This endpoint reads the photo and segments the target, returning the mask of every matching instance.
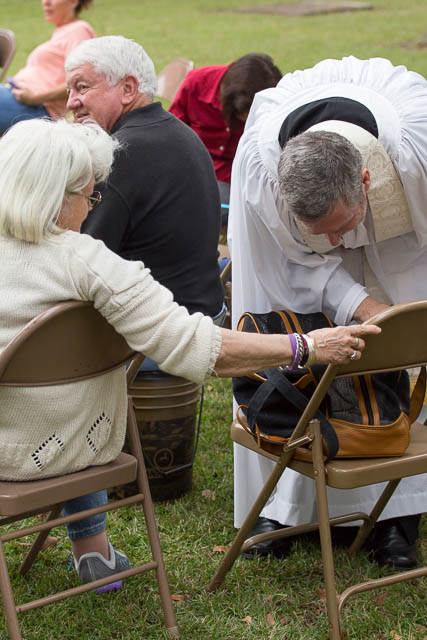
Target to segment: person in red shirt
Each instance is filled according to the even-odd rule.
[[[264,89],[276,86],[282,75],[270,56],[264,54],[250,53],[227,65],[206,66],[190,71],[181,85],[168,110],[192,128],[199,136],[207,148],[212,158],[223,204],[228,204],[232,163],[247,116],[255,94]]]

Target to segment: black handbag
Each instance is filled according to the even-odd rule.
[[[334,379],[314,417],[319,419],[325,456],[328,460],[337,457],[344,458],[394,456],[402,455],[408,446],[410,425],[418,415],[424,398],[426,381],[425,368],[422,368],[411,405],[409,377],[407,371],[399,371]],[[257,372],[248,377],[233,378],[233,393],[240,409],[246,414],[246,421],[239,420],[245,428],[249,428],[260,446],[262,441],[275,443],[286,441],[290,436],[326,368],[323,364],[291,371],[283,366]],[[325,313],[298,314],[285,310],[260,314],[244,313],[236,329],[256,333],[307,333],[315,329],[335,326]],[[307,460],[310,452],[298,450],[296,457]]]

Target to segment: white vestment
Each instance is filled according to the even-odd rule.
[[[325,60],[311,69],[286,74],[276,87],[256,94],[233,165],[230,203],[229,240],[233,267],[232,304],[234,328],[243,311],[263,312],[285,307],[304,314],[324,310],[339,324],[351,323],[354,312],[366,296],[364,263],[368,263],[371,271],[392,303],[427,298],[427,82],[422,76],[378,58],[364,61],[349,56],[341,61]],[[313,101],[336,96],[352,99],[365,105],[372,113],[377,123],[380,143],[387,152],[401,181],[407,199],[414,231],[378,242],[370,214],[355,229],[343,235],[343,245],[325,254],[316,253],[305,243],[295,222],[289,215],[278,186],[277,169],[280,152],[278,137],[281,126],[286,117],[296,109]],[[261,515],[291,526],[315,518],[313,482],[287,469]],[[235,449],[235,525],[239,527],[258,494],[272,467],[271,462],[237,445]],[[403,481],[382,514],[383,518],[427,512],[427,474]],[[335,516],[344,512],[370,510],[382,489],[382,484],[357,490],[341,491],[329,489],[330,512]]]

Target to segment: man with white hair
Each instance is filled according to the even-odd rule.
[[[427,219],[425,209],[427,198],[427,81],[419,75],[380,58],[363,61],[351,57],[340,60],[325,60],[311,69],[286,74],[275,88],[256,94],[232,170],[229,233],[233,270],[233,327],[244,311],[261,313],[286,307],[298,313],[327,312],[338,325],[364,321],[391,304],[427,298]],[[383,513],[372,538],[373,555],[379,564],[403,568],[415,566],[419,516],[427,508],[427,475],[402,481]],[[252,535],[315,519],[313,482],[287,469],[254,527]],[[269,461],[235,445],[235,525],[240,526],[272,467]],[[380,485],[349,491],[329,490],[330,515],[369,510],[382,489]],[[252,546],[254,553],[284,555],[289,552],[289,538]]]
[[[218,274],[217,249],[220,226],[220,206],[218,189],[210,156],[196,134],[174,116],[163,109],[161,103],[153,101],[157,81],[153,63],[140,44],[120,36],[108,36],[93,39],[91,46],[77,46],[67,58],[65,66],[69,96],[67,105],[77,122],[95,121],[119,140],[122,146],[116,157],[112,172],[107,183],[98,187],[102,198],[82,227],[82,231],[103,240],[108,247],[126,259],[143,261],[151,270],[153,277],[173,292],[175,300],[191,312],[200,311],[215,318],[222,315],[224,293]]]
[[[160,102],[153,102],[157,81],[153,63],[141,46],[121,36],[108,36],[94,39],[91,47],[76,46],[65,62],[66,82],[69,93],[67,108],[72,110],[75,121],[82,123],[95,121],[122,144],[116,155],[108,181],[95,186],[102,198],[82,225],[81,231],[104,241],[108,248],[127,260],[140,260],[150,269],[154,278],[173,292],[175,300],[191,312],[200,311],[220,322],[224,314],[222,285],[220,281],[217,257],[217,247],[220,228],[220,207],[219,194],[212,162],[208,152],[196,134],[177,118],[163,109]],[[85,509],[87,505],[107,503],[107,493],[102,491],[82,498],[73,507],[73,513]],[[146,357],[143,369],[154,372],[158,369],[157,363]],[[85,527],[93,526],[89,520]]]

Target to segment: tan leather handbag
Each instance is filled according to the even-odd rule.
[[[406,371],[401,371],[334,379],[316,416],[320,422],[326,458],[392,457],[402,455],[408,446],[410,426],[417,418],[422,406],[426,387],[426,370],[422,368],[411,399],[409,377]],[[292,371],[282,367],[257,372],[245,378],[233,378],[233,393],[239,405],[237,416],[240,423],[268,448],[268,443],[284,442],[289,438],[325,369],[322,364]],[[307,333],[312,330],[335,325],[325,314],[297,314],[287,310],[282,310],[261,314],[244,313],[239,322],[237,330],[261,333]],[[296,458],[306,459],[311,455],[308,450],[298,449]],[[246,420],[241,420],[241,410],[246,416]]]

